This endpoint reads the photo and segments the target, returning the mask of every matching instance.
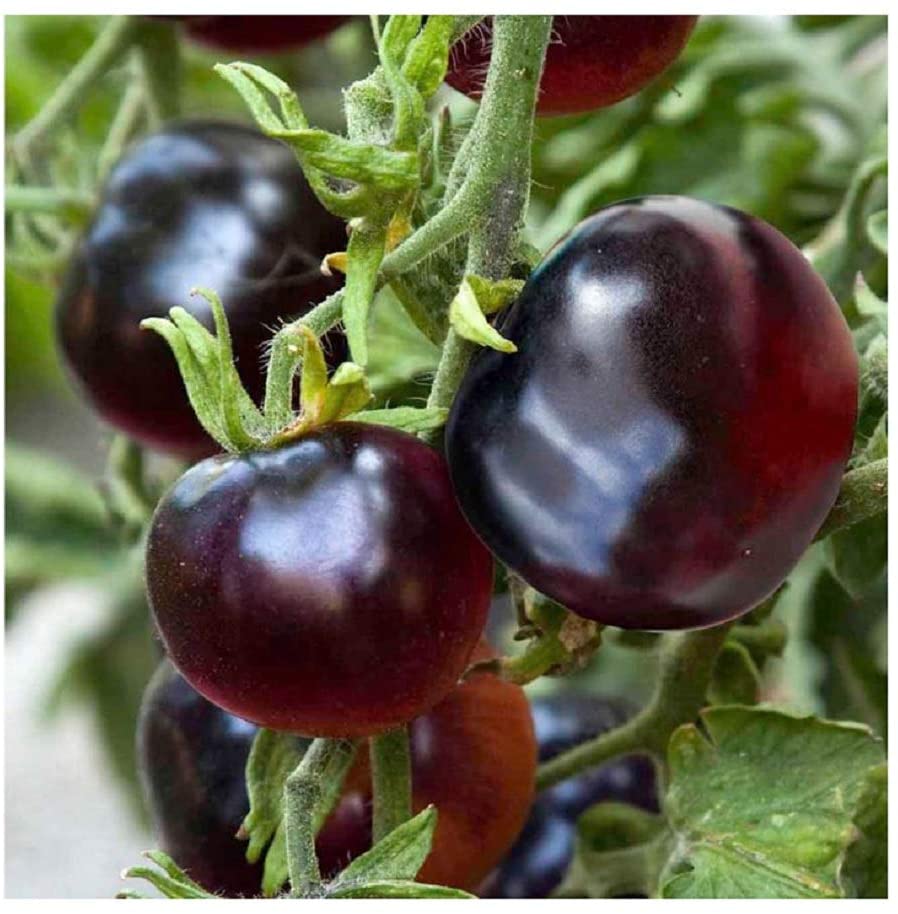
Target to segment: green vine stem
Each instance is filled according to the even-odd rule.
[[[98,180],[104,179],[115,163],[119,160],[123,151],[138,127],[144,114],[147,100],[145,87],[141,79],[132,78],[129,82],[112,122],[97,159],[97,174]]]
[[[729,623],[715,627],[667,636],[660,660],[658,677],[653,697],[644,709],[626,723],[570,750],[541,765],[537,774],[537,790],[543,790],[579,773],[621,755],[644,752],[663,762],[670,736],[680,725],[692,721],[706,702],[706,693],[717,655],[732,627]]]
[[[6,185],[5,190],[5,206],[7,212],[53,214],[58,214],[77,221],[86,218],[91,212],[95,204],[94,195],[76,189],[53,187],[13,185]]]
[[[440,215],[454,211],[465,214],[462,224],[470,228],[467,272],[494,280],[506,278],[529,198],[531,167],[530,153],[536,100],[545,52],[551,29],[551,16],[500,16],[495,18],[493,51],[481,105],[471,133],[474,157],[462,186]],[[427,406],[449,408],[476,346],[449,329]],[[431,431],[425,435],[432,442],[435,436]]]
[[[316,831],[335,803],[342,781],[354,758],[355,746],[352,741],[320,738],[312,742],[296,769],[286,780],[284,794],[287,863],[292,897],[304,897],[315,894],[322,883],[315,847]]]
[[[141,64],[151,123],[155,125],[177,117],[180,111],[181,68],[180,45],[173,23],[143,18],[136,36],[138,55]]]
[[[404,726],[369,739],[373,793],[372,843],[376,843],[405,822],[411,817],[411,768],[408,729]]]
[[[138,17],[118,16],[110,19],[89,50],[77,63],[34,118],[19,131],[12,141],[13,152],[22,161],[26,160],[31,149],[40,144],[60,123],[74,112],[94,86],[97,80],[121,59],[132,45],[140,23]]]

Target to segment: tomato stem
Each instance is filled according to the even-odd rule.
[[[321,884],[321,876],[315,848],[316,832],[335,804],[342,781],[354,758],[355,748],[353,741],[317,738],[312,742],[296,769],[286,780],[284,794],[287,862],[292,897],[304,897],[315,894]]]
[[[72,69],[33,119],[20,130],[13,141],[14,153],[22,160],[26,160],[31,149],[41,143],[58,125],[75,111],[89,92],[94,88],[98,79],[120,60],[132,45],[139,25],[139,17],[118,16],[112,18],[100,33],[91,47]]]
[[[369,739],[373,794],[372,844],[375,844],[411,817],[411,768],[408,729],[404,726]]]
[[[887,510],[888,470],[888,458],[881,458],[847,473],[843,478],[841,487],[836,503],[815,537],[815,542],[823,539],[835,532],[849,527]]]
[[[454,225],[455,213],[463,214],[462,224],[470,231],[466,272],[494,280],[507,278],[528,202],[531,172],[531,144],[535,106],[544,57],[551,29],[551,16],[499,16],[495,18],[493,50],[480,110],[464,146],[474,154],[469,169],[459,190],[439,216],[450,227]],[[449,407],[476,346],[449,329],[428,402],[429,407]],[[436,439],[433,431],[423,437],[432,442]],[[393,253],[399,255],[407,242]]]
[[[180,47],[176,31],[172,23],[148,19],[142,19],[137,36],[138,54],[142,71],[151,122],[157,124],[176,117],[180,112],[181,67]]]
[[[692,721],[706,702],[706,693],[718,654],[730,630],[732,622],[715,627],[667,636],[661,659],[654,695],[646,707],[626,723],[559,755],[539,767],[537,774],[537,789],[542,790],[619,756],[634,753],[648,753],[663,763],[670,735],[681,725]]]

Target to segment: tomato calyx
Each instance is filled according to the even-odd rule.
[[[251,399],[236,370],[228,322],[220,298],[214,291],[197,288],[190,293],[204,297],[212,310],[216,331],[214,335],[183,308],[172,308],[168,318],[149,318],[141,322],[141,328],[155,331],[165,339],[177,361],[191,405],[201,425],[224,450],[235,453],[279,447],[323,425],[347,419],[389,426],[414,433],[439,427],[446,421],[447,409],[401,407],[390,409],[364,410],[373,397],[363,368],[352,362],[342,362],[330,377],[319,337],[301,320],[285,326],[274,338],[268,366],[265,398],[261,408]],[[301,365],[300,411],[293,410],[295,376]]]

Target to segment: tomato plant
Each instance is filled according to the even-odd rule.
[[[509,847],[520,830],[531,804],[536,753],[529,706],[521,688],[482,672],[456,688],[432,710],[412,723],[410,730],[415,809],[436,803],[444,814],[435,833],[432,851],[420,874],[420,879],[472,890]],[[196,880],[214,892],[229,895],[259,895],[262,867],[246,862],[246,845],[235,837],[250,806],[243,774],[257,728],[206,701],[165,661],[147,689],[138,726],[138,745],[142,777],[161,847]],[[339,802],[318,836],[317,845],[323,871],[335,873],[371,846],[371,771],[367,756],[362,755],[349,774]],[[499,771],[491,761],[499,755],[510,762]]]
[[[713,625],[748,611],[779,586],[811,541],[835,501],[853,442],[858,393],[857,358],[849,329],[833,297],[796,247],[770,226],[741,212],[685,198],[655,197],[621,203],[597,213],[564,238],[531,277],[499,328],[518,347],[514,357],[487,348],[477,355],[458,393],[447,428],[447,449],[455,487],[468,520],[494,553],[535,587],[583,616],[623,628],[664,629]]]
[[[110,423],[153,447],[187,456],[208,453],[216,448],[197,421],[164,341],[137,329],[141,319],[165,315],[175,306],[184,307],[211,327],[209,304],[190,296],[199,270],[220,291],[229,317],[239,368],[249,389],[259,396],[265,385],[260,360],[273,324],[306,311],[315,300],[338,287],[335,281],[319,275],[317,268],[323,255],[344,245],[344,226],[319,206],[288,149],[250,128],[228,123],[193,121],[173,126],[145,138],[128,151],[109,176],[96,212],[71,262],[57,301],[58,336],[68,365],[89,400]],[[339,360],[340,342],[334,339],[331,350]]]
[[[624,15],[620,16],[553,16],[553,37],[547,49],[536,112],[541,115],[564,115],[604,108],[636,93],[661,74],[680,54],[694,28],[698,16],[645,16]],[[492,38],[491,26],[488,22],[480,24],[458,42],[453,48],[447,80],[450,85],[474,99],[481,96],[489,62]]]
[[[316,43],[345,17],[125,17],[8,17],[6,223],[11,437],[57,442],[63,466],[36,449],[10,449],[7,470],[7,592],[13,633],[42,602],[24,598],[46,587],[85,583],[106,615],[75,646],[53,693],[87,702],[125,785],[141,777],[161,848],[126,873],[174,899],[246,894],[289,898],[648,897],[885,897],[888,400],[886,18],[374,15]],[[82,401],[114,429],[101,471],[89,425],[41,379],[51,351],[53,294],[60,348]],[[54,852],[39,877],[58,881],[78,852],[31,835],[45,817],[26,815],[14,841]],[[136,698],[160,652],[168,654],[145,694],[133,759]],[[85,815],[71,817],[101,841],[109,831]],[[481,646],[488,607],[499,651]]]

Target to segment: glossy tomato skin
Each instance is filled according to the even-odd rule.
[[[281,320],[298,316],[339,287],[335,280],[322,276],[318,267],[324,254],[346,247],[345,224],[322,209],[309,188],[290,149],[248,127],[229,123],[190,121],[172,125],[137,142],[112,170],[92,222],[81,240],[63,282],[56,306],[57,334],[66,363],[87,399],[109,423],[152,448],[192,458],[219,450],[198,423],[188,401],[176,362],[163,338],[138,326],[143,317],[166,317],[171,308],[180,305],[212,329],[211,310],[204,299],[189,294],[198,285],[219,293],[229,319],[239,372],[254,399],[264,393],[263,347]],[[341,337],[333,336],[327,342],[335,361],[346,352]]]
[[[410,725],[413,807],[416,812],[433,803],[439,812],[432,850],[418,876],[420,882],[445,885],[473,891],[513,844],[527,817],[532,803],[537,750],[528,702],[522,688],[487,673],[478,673],[456,687],[442,702]],[[361,754],[348,778],[341,801],[319,835],[318,848],[323,872],[333,874],[343,868],[348,861],[371,846],[371,781],[367,754]],[[490,656],[482,646],[477,657]]]
[[[184,20],[187,34],[190,39],[214,48],[231,51],[267,53],[281,52],[301,47],[330,33],[349,20],[349,16],[246,16],[234,15],[230,16],[194,16],[178,17]]]
[[[210,458],[190,469],[160,502],[152,522],[147,545],[147,588],[158,629],[175,666],[202,695],[230,712],[265,727],[313,736],[364,736],[389,729],[428,710],[451,690],[468,663],[484,625],[492,588],[492,558],[464,521],[454,499],[444,458],[409,434],[371,424],[340,422],[309,433],[277,450]]]
[[[537,105],[538,115],[561,115],[578,113],[607,107],[638,92],[665,70],[680,54],[697,22],[697,16],[557,16],[553,18],[553,33],[547,52]],[[467,33],[453,48],[446,80],[452,86],[472,98],[480,98],[488,68],[492,42],[492,27],[488,20]]]
[[[498,325],[519,350],[510,356],[486,349],[478,351],[460,388],[447,424],[447,452],[457,496],[470,523],[495,554],[536,588],[585,617],[622,628],[675,629],[710,626],[746,612],[779,586],[811,541],[834,502],[851,448],[856,414],[858,371],[851,335],[833,297],[796,247],[770,225],[737,210],[682,197],[646,197],[610,206],[584,221],[547,256]]]
[[[612,801],[631,804],[651,812],[658,812],[654,767],[647,757],[630,755],[557,785],[539,795],[522,833],[509,853],[480,888],[480,896],[492,898],[547,898],[560,885],[573,857],[576,821],[581,814],[596,803]],[[531,705],[539,749],[539,761],[543,762],[624,722],[634,712],[627,703],[617,699],[581,693],[536,698]]]
[[[225,896],[250,896],[260,894],[262,866],[249,864],[245,859],[246,844],[235,837],[249,807],[244,771],[256,727],[217,708],[197,693],[165,660],[146,689],[138,721],[137,740],[139,770],[159,847],[205,889]]]

